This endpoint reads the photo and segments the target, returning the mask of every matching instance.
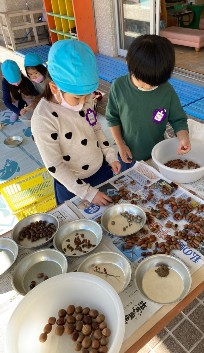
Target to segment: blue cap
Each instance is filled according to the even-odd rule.
[[[88,45],[84,43],[77,40],[68,40],[64,39],[66,40],[61,40],[54,43],[49,52],[48,59],[48,70],[50,75],[52,79],[59,89],[65,92],[78,95],[84,95],[89,94],[96,90],[99,84],[98,71],[95,56],[93,52]]]
[[[1,67],[2,73],[5,78],[8,82],[12,84],[12,83],[16,83],[20,81],[21,77],[21,73],[20,69],[15,61],[11,60],[6,60],[2,63]]]
[[[38,54],[34,53],[29,53],[25,55],[24,62],[24,66],[27,67],[27,66],[34,67],[38,65],[43,64],[43,60],[42,59]]]

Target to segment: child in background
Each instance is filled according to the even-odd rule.
[[[25,55],[24,62],[25,70],[29,79],[31,80],[37,91],[41,94],[43,93],[45,86],[45,80],[47,73],[47,68],[43,65],[43,61],[41,57],[37,54],[33,53],[29,53]]]
[[[31,127],[33,136],[46,167],[54,178],[54,185],[57,204],[60,204],[76,195],[97,205],[106,205],[113,201],[109,196],[104,193],[99,191],[95,186],[107,180],[113,176],[113,172],[118,174],[120,170],[120,164],[118,161],[113,148],[111,148],[97,120],[97,115],[94,109],[94,103],[91,93],[97,89],[99,81],[95,56],[91,49],[84,43],[74,40],[60,40],[51,47],[48,58],[48,71],[53,81],[48,82],[44,92],[44,98],[42,98],[35,110],[31,122]]]
[[[146,160],[150,158],[152,149],[157,143],[164,139],[164,135],[167,123],[169,122],[178,138],[178,145],[177,154],[183,154],[189,152],[191,148],[190,143],[186,115],[181,105],[178,97],[172,86],[167,82],[173,71],[175,63],[175,54],[173,45],[165,38],[154,35],[142,35],[134,40],[129,49],[126,57],[129,74],[115,80],[111,87],[106,113],[107,120],[113,136],[118,147],[123,171],[133,166],[136,160]]]
[[[34,108],[34,103],[35,99],[34,98],[40,94],[37,91],[30,80],[21,73],[20,69],[15,61],[11,60],[7,60],[2,63],[1,67],[2,73],[4,77],[2,81],[2,85],[3,101],[6,107],[12,111],[13,113],[10,118],[11,122],[15,122],[19,115],[25,115],[27,112],[27,110]]]

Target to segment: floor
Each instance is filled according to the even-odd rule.
[[[204,292],[199,296],[188,306],[180,313],[163,329],[142,348],[139,353],[204,353]],[[204,74],[204,48],[198,53],[195,52],[193,48],[191,48],[176,46],[176,66],[182,68],[197,72]],[[2,46],[0,49],[0,63],[7,59],[15,60],[23,72],[23,58],[17,55],[11,51],[6,49]],[[104,114],[107,101],[110,84],[101,80],[99,89],[105,93],[106,93],[98,107],[99,113]],[[0,87],[0,111],[5,109],[2,99],[2,92]],[[204,79],[201,75],[197,77],[201,84],[204,84]],[[0,74],[0,80],[2,80],[1,72]]]

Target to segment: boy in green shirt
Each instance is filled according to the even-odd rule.
[[[126,59],[128,66],[129,74],[115,80],[111,87],[106,113],[107,120],[113,136],[118,147],[123,171],[129,168],[134,164],[136,160],[146,160],[150,158],[152,149],[157,143],[164,139],[164,133],[168,122],[169,122],[178,138],[178,145],[177,154],[183,154],[189,152],[191,148],[188,131],[187,118],[176,93],[172,86],[167,82],[173,71],[175,63],[175,55],[174,48],[170,41],[163,37],[152,35],[143,35],[135,39],[129,48]]]

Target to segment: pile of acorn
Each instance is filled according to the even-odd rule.
[[[64,333],[69,335],[74,343],[74,351],[81,351],[81,353],[108,353],[108,348],[109,336],[111,335],[111,331],[107,326],[104,315],[100,313],[95,309],[91,309],[87,307],[83,308],[80,306],[69,305],[66,310],[61,308],[58,312],[58,318],[54,317],[50,317],[47,324],[44,326],[43,333],[40,334],[39,338],[40,342],[45,342],[49,333],[54,329],[54,325],[56,324],[55,331],[56,336],[62,336]]]
[[[49,223],[45,221],[40,220],[40,221],[33,222],[31,223],[27,226],[23,227],[21,231],[19,233],[18,239],[20,242],[26,239],[31,240],[29,241],[34,242],[42,238],[44,238],[47,240],[49,240],[56,231],[56,227],[53,223]]]

